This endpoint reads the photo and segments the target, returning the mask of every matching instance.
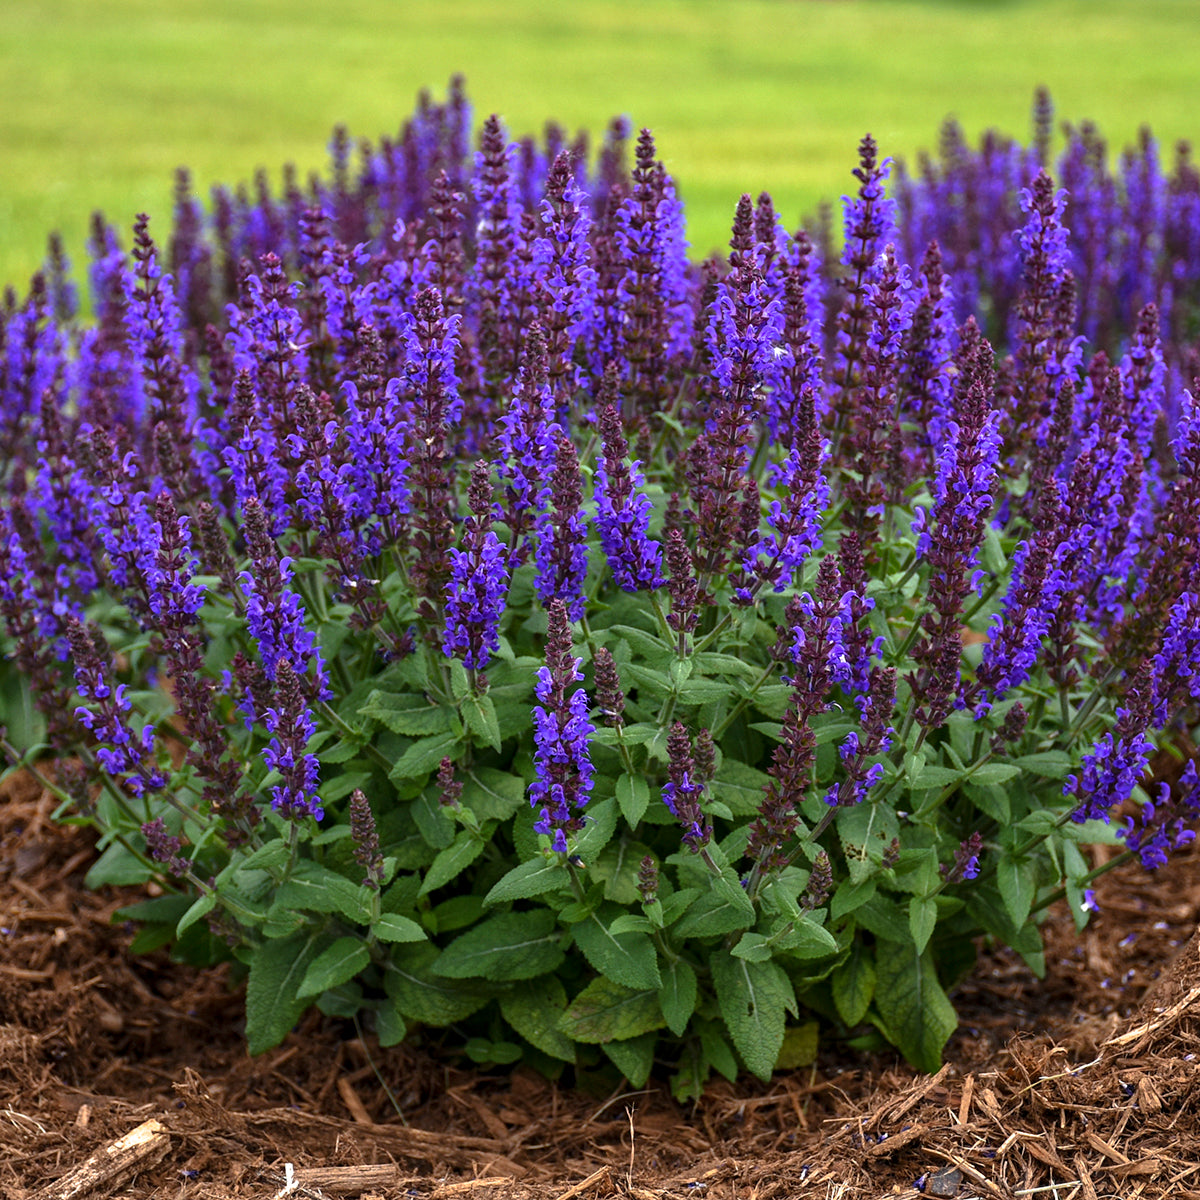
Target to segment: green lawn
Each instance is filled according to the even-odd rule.
[[[953,111],[972,136],[989,124],[1024,135],[1034,86],[1049,85],[1061,117],[1095,119],[1118,148],[1148,122],[1165,144],[1197,132],[1193,115],[1200,96],[1200,8],[1194,0],[469,0],[438,4],[383,0],[0,0],[0,280],[24,280],[40,260],[47,230],[61,227],[73,257],[80,258],[89,212],[98,207],[125,227],[140,208],[166,216],[173,167],[187,163],[201,184],[245,178],[260,164],[276,170],[288,158],[306,169],[321,165],[329,128],[339,120],[364,137],[398,129],[421,85],[441,93],[452,72],[464,71],[479,115],[499,110],[514,133],[536,131],[548,117],[596,131],[620,111],[652,128],[689,204],[691,239],[699,252],[723,243],[737,194],[768,188],[788,222],[847,188],[857,139],[870,129],[886,152],[907,155],[933,142],[940,119]]]

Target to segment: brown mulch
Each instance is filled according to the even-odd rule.
[[[133,931],[111,921],[114,911],[145,893],[81,887],[95,851],[87,831],[52,824],[53,801],[28,780],[11,779],[0,794],[0,1196],[23,1200],[92,1195],[123,1200],[373,1196],[386,1200],[609,1200],[765,1200],[802,1195],[839,1200],[886,1196],[1105,1198],[1200,1197],[1200,952],[1191,940],[1200,919],[1200,851],[1188,849],[1157,875],[1123,866],[1098,880],[1099,914],[1080,939],[1065,909],[1046,923],[1048,977],[1039,982],[1012,953],[987,951],[955,999],[963,1020],[937,1076],[920,1076],[893,1056],[863,1056],[830,1046],[811,1068],[777,1073],[771,1084],[716,1085],[695,1108],[675,1104],[664,1086],[600,1096],[554,1086],[529,1070],[481,1072],[407,1047],[385,1050],[344,1023],[311,1014],[282,1046],[254,1060],[244,1052],[241,999],[224,968],[200,970],[172,964],[164,951],[136,959],[127,952]],[[119,1172],[112,1144],[134,1131],[129,1168]],[[76,1183],[91,1171],[92,1192]]]

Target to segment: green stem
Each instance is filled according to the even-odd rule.
[[[1081,886],[1092,882],[1106,873],[1131,860],[1136,852],[1127,850],[1090,872],[1078,881]],[[1035,903],[1031,911],[1031,917],[1042,911],[1066,897],[1067,891],[1066,887],[1060,887],[1040,901]]]

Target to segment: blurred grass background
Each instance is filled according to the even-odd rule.
[[[200,187],[248,178],[260,164],[277,180],[284,160],[307,170],[324,165],[329,129],[339,121],[368,139],[398,130],[422,85],[441,97],[451,73],[465,72],[478,119],[498,110],[514,135],[539,131],[547,118],[597,134],[619,112],[651,128],[688,204],[690,238],[698,254],[724,244],[737,195],[768,188],[788,223],[849,189],[857,141],[869,129],[886,152],[911,158],[920,147],[933,147],[941,119],[954,113],[972,138],[989,125],[1025,137],[1034,86],[1049,86],[1060,118],[1096,120],[1116,152],[1147,122],[1169,156],[1174,140],[1200,132],[1200,2],[1189,0],[457,0],[444,4],[404,0],[0,0],[0,281],[23,284],[42,259],[47,231],[60,228],[75,262],[81,260],[89,213],[98,208],[124,229],[144,209],[165,234],[174,167],[188,164]]]

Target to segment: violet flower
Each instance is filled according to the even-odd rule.
[[[264,722],[272,737],[262,756],[269,770],[279,772],[283,782],[272,787],[272,808],[288,819],[297,821],[308,815],[319,821],[323,816],[323,809],[318,795],[319,765],[316,755],[307,752],[307,743],[316,730],[316,723],[304,699],[301,682],[288,659],[280,658],[275,675],[275,704],[264,713]]]
[[[450,549],[451,575],[448,583],[445,606],[446,618],[441,648],[448,658],[459,655],[469,672],[483,671],[499,646],[499,623],[505,608],[509,578],[504,547],[491,528],[493,506],[489,463],[480,459],[473,469],[468,495],[470,513],[464,524],[463,549]]]
[[[568,836],[584,827],[583,811],[593,786],[594,769],[590,760],[589,741],[594,728],[589,720],[587,694],[581,687],[568,694],[572,682],[582,681],[581,659],[573,657],[571,635],[564,601],[552,600],[549,607],[545,665],[538,670],[535,693],[540,703],[533,710],[536,778],[529,786],[530,803],[538,815],[534,830],[551,838],[554,851],[565,854],[568,849]]]
[[[644,481],[639,462],[627,463],[628,446],[616,408],[609,406],[601,410],[600,425],[603,442],[603,457],[596,467],[595,484],[596,521],[602,545],[618,585],[626,592],[657,589],[664,582],[661,570],[661,544],[647,536],[652,505],[643,490]]]
[[[573,621],[581,619],[585,610],[584,584],[588,570],[587,523],[583,508],[583,481],[575,445],[570,439],[560,434],[557,444],[554,469],[550,479],[550,510],[538,516],[535,588],[544,607],[555,597],[568,604],[568,618]]]

